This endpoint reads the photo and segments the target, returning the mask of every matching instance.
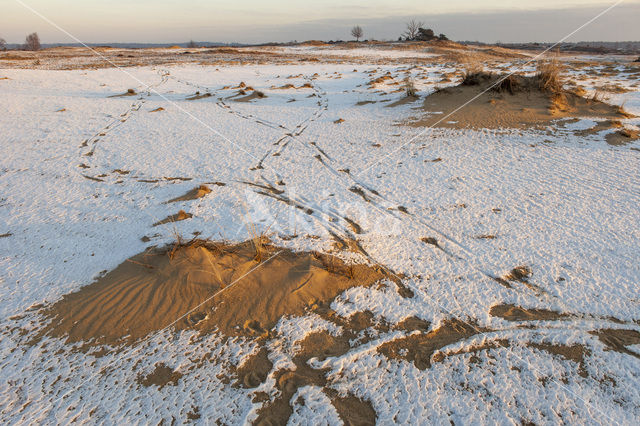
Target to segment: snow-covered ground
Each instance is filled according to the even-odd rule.
[[[325,45],[317,46],[310,45],[308,46],[294,46],[277,49],[283,52],[310,55],[334,57],[349,57],[378,59],[379,58],[391,59],[406,58],[427,58],[439,56],[438,54],[430,53],[426,47],[420,50],[413,49],[409,50],[388,48],[388,46],[375,48],[356,48],[346,49],[339,46],[329,46]]]
[[[252,342],[163,331],[132,347],[101,355],[76,351],[52,337],[28,346],[23,331],[39,328],[38,316],[24,313],[34,306],[56,301],[150,246],[173,242],[176,233],[241,241],[249,237],[252,223],[279,244],[297,249],[329,249],[332,234],[351,235],[345,216],[361,225],[360,243],[374,261],[403,274],[415,297],[402,298],[393,287],[352,288],[340,296],[332,306],[342,317],[365,310],[393,324],[413,315],[430,322],[434,329],[447,318],[460,318],[492,330],[442,349],[451,353],[506,338],[511,345],[449,357],[422,371],[409,362],[387,359],[375,349],[398,335],[391,331],[338,357],[310,361],[328,369],[332,387],[371,402],[381,424],[474,423],[635,423],[640,416],[640,357],[610,350],[591,331],[607,328],[640,329],[640,143],[611,147],[602,133],[577,137],[574,130],[593,126],[591,119],[557,124],[545,130],[497,130],[415,129],[400,123],[417,114],[422,101],[387,107],[404,96],[400,89],[405,76],[412,76],[421,95],[429,94],[451,68],[439,64],[420,66],[321,64],[294,65],[206,66],[191,65],[67,71],[0,69],[0,122],[0,285],[0,419],[4,423],[133,422],[137,423],[184,422],[196,406],[201,416],[196,422],[233,424],[252,421],[261,403],[253,401],[253,391],[234,387],[220,378],[226,362],[236,363],[256,348]],[[294,395],[292,423],[341,421],[320,387],[306,386]],[[310,317],[282,319],[278,327],[280,343],[271,345],[270,359],[285,364],[304,335],[330,326]],[[489,315],[490,307],[504,303],[576,314],[570,320],[513,322]],[[616,81],[631,90],[610,99],[640,116],[640,93],[623,71],[617,76],[580,81],[587,89]],[[184,375],[174,386],[144,387],[135,379],[161,361]],[[574,360],[544,352],[527,343],[586,346],[584,378]],[[493,279],[520,265],[530,266],[531,281],[508,288]],[[311,214],[261,194],[246,182],[277,186],[295,204],[312,210]],[[164,203],[205,182],[214,190],[206,198],[173,204]],[[241,81],[267,96],[242,103],[231,98]],[[182,208],[194,218],[164,226],[151,226]],[[373,88],[366,83],[389,72],[395,78]],[[436,237],[439,247],[421,242],[424,237]],[[136,96],[113,97],[134,88]],[[273,379],[258,389],[272,392]],[[638,126],[640,119],[627,119],[625,126]],[[197,92],[213,96],[188,101]],[[626,349],[640,355],[639,344]]]

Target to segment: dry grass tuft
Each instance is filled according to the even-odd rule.
[[[509,75],[501,81],[494,89],[499,92],[507,91],[512,95],[516,93],[520,87],[520,83],[516,77],[512,75]]]
[[[417,95],[417,90],[414,83],[413,79],[409,77],[408,77],[404,80],[404,84],[403,88],[407,97],[416,97]]]
[[[538,63],[536,76],[540,90],[551,93],[562,93],[563,85],[561,78],[562,67],[557,60],[552,60],[550,61],[543,61]]]
[[[523,282],[528,280],[532,275],[532,271],[530,267],[525,265],[521,265],[514,268],[507,274],[503,278],[507,280],[518,281]]]
[[[479,65],[472,64],[464,71],[463,75],[463,79],[461,84],[465,86],[472,86],[481,84],[484,81],[492,79],[492,74],[484,71]]]
[[[597,102],[603,102],[604,100],[604,95],[600,91],[596,89],[596,90],[591,98],[592,101]]]

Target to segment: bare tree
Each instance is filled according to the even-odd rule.
[[[33,51],[40,50],[41,46],[40,41],[38,34],[34,32],[35,33],[29,34],[26,38],[24,48],[25,50],[29,50]]]
[[[363,35],[363,30],[358,24],[351,29],[351,34],[355,39],[356,37],[356,41],[359,41],[359,37],[360,39]]]
[[[419,29],[425,25],[423,22],[417,21],[413,19],[406,23],[406,30],[403,34],[407,40],[413,40],[417,37],[419,33]]]
[[[0,38],[0,51],[2,51],[6,50],[6,41],[2,38]]]
[[[187,48],[197,48],[198,46],[196,42],[192,40],[190,40],[187,45]]]

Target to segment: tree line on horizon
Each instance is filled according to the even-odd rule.
[[[35,32],[26,36],[24,44],[18,47],[22,50],[36,51],[41,49],[41,45],[40,40],[38,34]],[[5,40],[0,37],[0,51],[4,51],[7,50],[7,44]]]
[[[397,40],[400,41],[430,41],[437,40],[444,41],[449,39],[445,34],[436,35],[432,29],[428,28],[424,28],[425,23],[413,19],[406,23],[406,29]],[[351,28],[351,35],[355,38],[357,43],[364,34],[362,27],[356,25]]]
[[[436,35],[432,29],[428,28],[424,28],[424,23],[413,19],[406,23],[406,29],[398,39],[398,41],[421,41],[448,40],[447,36],[443,34]],[[18,49],[23,50],[36,51],[41,49],[40,39],[37,33],[35,32],[26,36],[25,43],[19,46]],[[351,28],[350,34],[355,38],[357,43],[364,35],[364,30],[359,24]],[[0,37],[0,51],[7,50],[7,44],[5,40]],[[187,43],[187,48],[197,48],[198,46],[196,42],[192,40]]]

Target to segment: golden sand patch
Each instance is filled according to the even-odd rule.
[[[188,219],[194,216],[190,213],[188,213],[183,210],[179,210],[179,212],[175,214],[171,215],[170,215],[164,219],[153,224],[152,226],[158,226],[176,222]]]
[[[336,257],[313,252],[295,252],[270,245],[267,241],[257,244],[251,241],[235,244],[216,243],[197,240],[188,244],[162,249],[152,249],[132,257],[93,283],[63,298],[42,311],[51,321],[43,332],[48,335],[65,338],[72,343],[78,341],[113,344],[131,342],[171,325],[179,330],[191,328],[204,332],[218,331],[228,335],[259,335],[267,333],[283,315],[302,315],[310,307],[331,300],[348,288],[370,285],[385,277],[384,272],[374,267],[358,264],[348,264]]]
[[[572,92],[561,90],[546,90],[537,77],[513,75],[498,84],[503,76],[480,72],[473,78],[467,79],[457,86],[441,89],[426,97],[421,110],[426,114],[422,118],[406,123],[414,127],[428,127],[432,126],[452,128],[523,128],[548,125],[554,120],[572,117],[596,117],[615,120],[627,116],[619,108],[595,99],[584,98]]]
[[[189,201],[204,197],[212,191],[208,186],[203,184],[189,191],[185,194],[183,196],[177,197],[168,201],[168,203],[171,203],[183,201]]]
[[[422,370],[431,367],[432,357],[439,349],[470,337],[476,334],[489,330],[484,328],[480,328],[468,323],[456,319],[452,319],[445,322],[438,328],[427,333],[413,334],[407,336],[384,344],[378,347],[378,352],[384,355],[388,358],[397,359],[404,359],[413,363],[417,368]]]

